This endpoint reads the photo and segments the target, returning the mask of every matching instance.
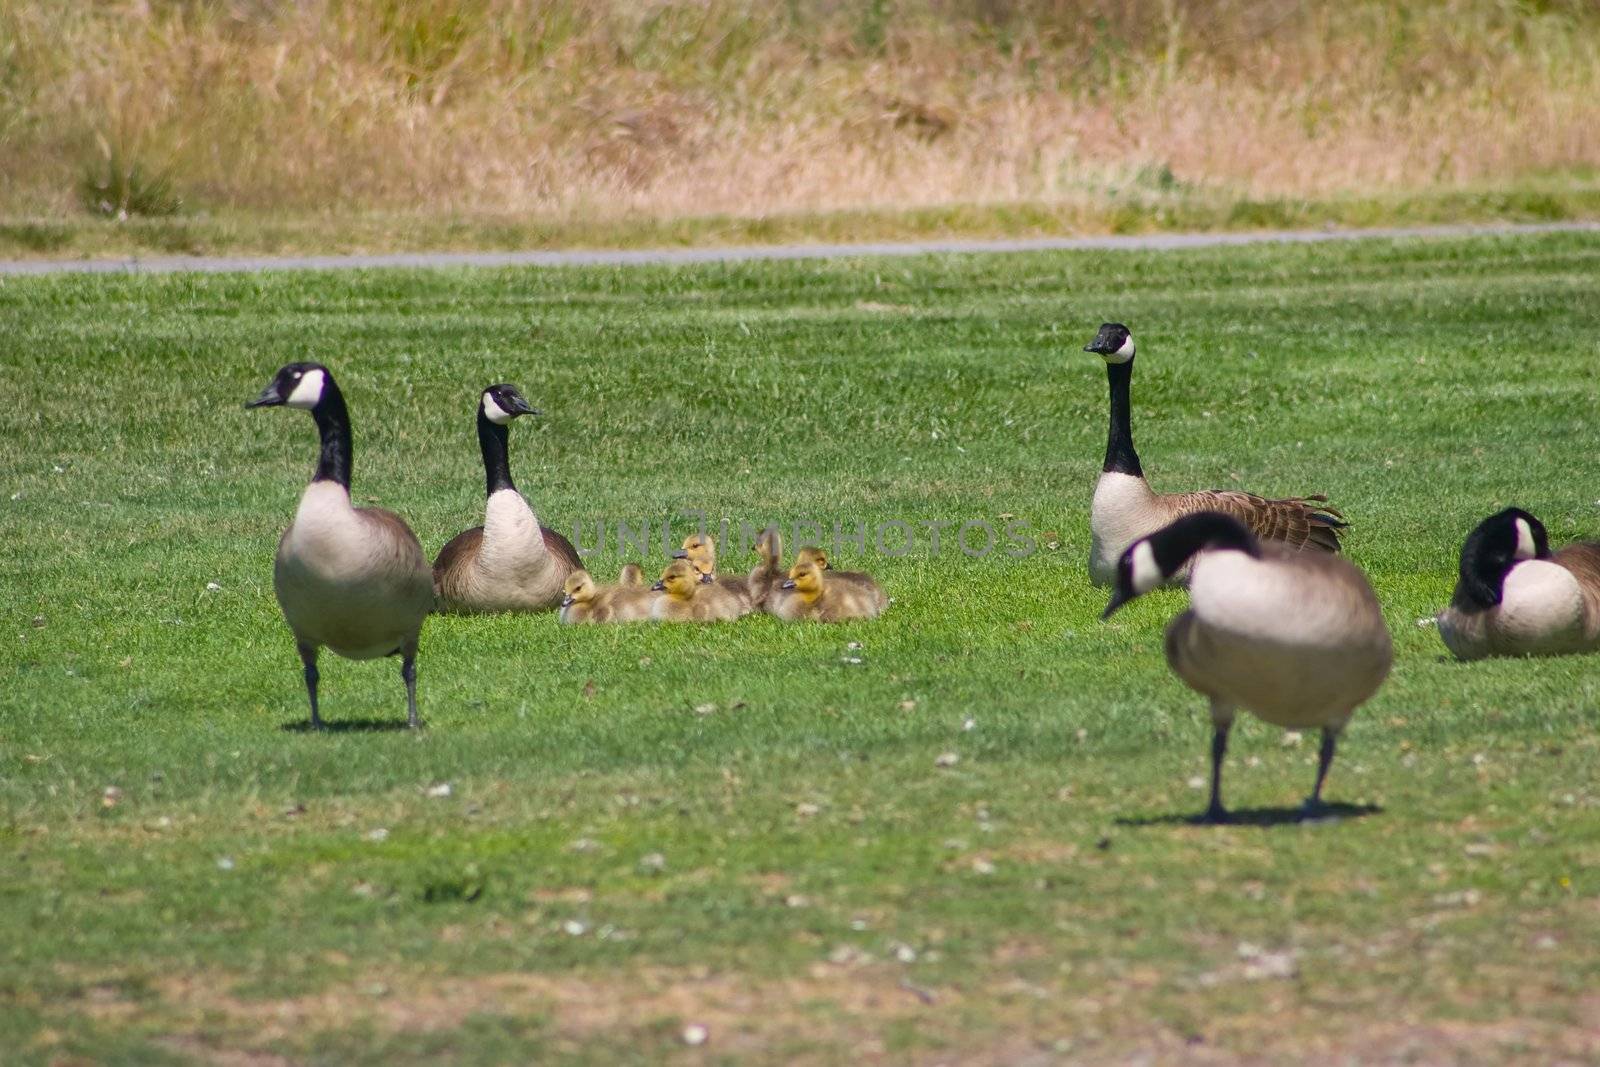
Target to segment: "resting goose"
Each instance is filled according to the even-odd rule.
[[[1299,552],[1283,544],[1261,541],[1234,517],[1216,512],[1199,512],[1181,518],[1127,548],[1118,561],[1113,595],[1104,618],[1128,601],[1173,578],[1194,557],[1188,588],[1191,606],[1167,627],[1165,646],[1169,667],[1192,689],[1209,698],[1213,727],[1211,795],[1205,821],[1227,821],[1220,788],[1222,762],[1237,707],[1243,707],[1268,723],[1292,729],[1322,729],[1319,771],[1305,811],[1315,815],[1339,735],[1357,708],[1375,693],[1391,669],[1391,641],[1378,603],[1364,574],[1341,556]]]
[[[564,536],[539,524],[537,517],[511,480],[508,455],[509,423],[518,416],[538,414],[513,385],[496,383],[483,390],[477,410],[477,430],[486,476],[487,498],[484,524],[462,532],[443,547],[433,565],[433,578],[440,611],[456,613],[547,610],[559,606],[566,576],[582,566],[577,551]]]
[[[729,621],[737,619],[749,612],[748,602],[717,582],[708,582],[688,559],[675,559],[663,572],[661,579],[650,588],[661,594],[651,605],[651,618],[657,621],[680,621],[703,622]]]
[[[1451,652],[1463,661],[1498,655],[1547,655],[1600,650],[1600,543],[1573,542],[1552,554],[1546,529],[1536,517],[1518,508],[1508,508],[1482,521],[1468,537],[1461,552],[1458,581],[1450,606],[1438,615],[1438,631]]]
[[[758,535],[753,549],[760,561],[751,571],[746,580],[746,585],[750,593],[753,609],[764,610],[769,600],[787,579],[787,572],[781,567],[781,536],[775,527],[769,527]]]
[[[328,368],[315,362],[285,364],[248,407],[286,406],[310,410],[320,435],[320,454],[314,477],[303,493],[293,521],[280,539],[274,565],[274,591],[302,658],[312,728],[322,729],[318,700],[318,653],[324,647],[350,659],[366,659],[399,654],[407,696],[409,725],[418,728],[415,663],[421,629],[435,599],[427,559],[415,534],[397,514],[378,508],[355,508],[351,502],[352,433],[345,400]]]
[[[1208,509],[1229,514],[1243,522],[1256,536],[1292,546],[1334,553],[1339,551],[1338,530],[1346,525],[1338,511],[1325,505],[1326,497],[1317,495],[1302,498],[1270,499],[1236,490],[1210,490],[1157,495],[1146,480],[1132,440],[1130,422],[1130,383],[1136,345],[1126,326],[1107,322],[1084,350],[1104,357],[1109,384],[1110,416],[1105,460],[1092,500],[1090,522],[1092,539],[1090,573],[1092,583],[1103,586],[1114,579],[1118,558],[1131,543],[1185,514]]]
[[[560,621],[564,624],[645,621],[651,618],[651,606],[658,595],[643,584],[641,569],[635,564],[628,564],[623,567],[616,585],[598,587],[587,570],[575,570],[565,579]]]
[[[864,572],[854,571],[839,571],[832,569],[825,551],[812,545],[800,549],[796,557],[796,563],[813,562],[821,570],[825,571],[829,582],[844,582],[861,589],[873,600],[879,612],[887,608],[889,601],[887,596],[873,578]]]
[[[708,534],[691,534],[683,540],[681,550],[673,554],[673,559],[686,559],[692,564],[704,583],[715,583],[722,589],[738,598],[747,610],[754,605],[754,598],[746,578],[735,576],[719,576],[716,572],[716,541]]]
[[[768,611],[776,617],[789,621],[809,620],[827,622],[877,618],[886,599],[875,583],[868,585],[843,580],[833,572],[825,569],[812,559],[801,559],[791,568],[789,578],[769,601]]]

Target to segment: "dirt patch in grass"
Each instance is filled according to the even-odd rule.
[[[1089,1062],[1133,1056],[1208,1064],[1269,1063],[1288,1056],[1350,1062],[1476,1063],[1590,1061],[1600,1055],[1600,996],[1581,999],[1564,1023],[1522,1018],[1481,1021],[1408,1018],[1376,1020],[1317,1001],[1289,980],[1254,983],[1248,1007],[1186,1005],[1195,1025],[1165,1025],[1144,1000],[1161,982],[1153,972],[1091,997],[1069,983],[1009,981],[981,990],[913,983],[904,970],[883,964],[816,964],[800,975],[765,980],[693,968],[568,975],[504,973],[442,979],[377,973],[315,993],[280,999],[241,997],[228,976],[204,974],[168,978],[153,984],[154,1000],[121,998],[117,981],[98,982],[74,1007],[102,1024],[125,1024],[153,1012],[168,1032],[161,1045],[203,1061],[238,1067],[278,1067],[313,1035],[364,1028],[381,1037],[449,1033],[483,1017],[547,1019],[546,1036],[556,1047],[577,1051],[600,1044],[677,1049],[694,1059],[719,1054],[776,1062],[826,1062],[844,1054],[868,1062],[962,1063]],[[682,1037],[689,1026],[705,1027],[705,1045],[691,1047]]]

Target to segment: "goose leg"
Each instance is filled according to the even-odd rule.
[[[324,727],[319,715],[318,692],[319,673],[317,665],[318,651],[314,646],[298,645],[298,651],[303,663],[305,684],[307,689],[310,707],[310,723],[312,728],[319,730]]]
[[[1318,770],[1313,791],[1305,803],[1305,815],[1314,816],[1323,810],[1321,795],[1325,779],[1334,757],[1339,733],[1338,728],[1325,728],[1322,733]]]
[[[401,673],[406,686],[408,705],[408,725],[413,729],[420,728],[421,724],[418,712],[416,696],[416,672],[415,665],[416,653],[414,648],[403,653]]]
[[[1212,763],[1211,790],[1208,808],[1199,821],[1206,823],[1226,823],[1231,818],[1221,802],[1221,783],[1222,769],[1232,722],[1228,721],[1214,722],[1214,732],[1211,749]]]

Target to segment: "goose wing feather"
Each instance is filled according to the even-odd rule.
[[[1260,539],[1285,543],[1296,548],[1311,548],[1331,553],[1340,552],[1339,531],[1348,525],[1339,511],[1327,504],[1327,498],[1321,494],[1296,498],[1269,499],[1245,491],[1213,489],[1171,495],[1167,499],[1173,503],[1175,517],[1203,510],[1219,511],[1239,519]]]

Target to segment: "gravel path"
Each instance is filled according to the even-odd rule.
[[[1269,243],[1307,243],[1369,239],[1439,238],[1567,232],[1600,232],[1598,222],[1566,222],[1545,224],[1436,226],[1413,228],[1388,228],[983,240],[936,240],[886,243],[790,245],[640,250],[592,250],[259,257],[241,256],[183,256],[97,260],[0,260],[0,274],[231,272],[278,270],[337,270],[387,268],[620,266],[625,265],[676,265],[763,260],[833,259],[850,257],[1014,253],[1045,251],[1116,251],[1169,250]]]

